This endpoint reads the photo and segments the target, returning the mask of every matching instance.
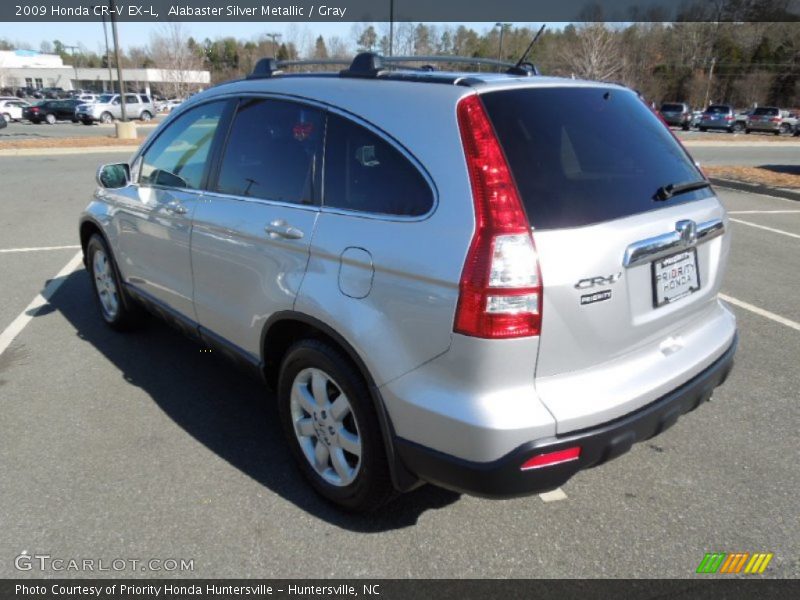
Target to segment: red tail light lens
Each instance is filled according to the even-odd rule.
[[[523,471],[535,469],[544,467],[553,466],[576,460],[580,457],[581,451],[580,446],[568,448],[563,450],[537,455],[527,460],[520,468]]]
[[[461,100],[456,111],[472,189],[476,226],[462,273],[454,331],[466,335],[485,338],[511,338],[540,335],[542,288],[537,256],[529,224],[507,162],[480,100],[476,94]]]

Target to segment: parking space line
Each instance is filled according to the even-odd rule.
[[[552,502],[564,500],[568,498],[565,492],[561,488],[556,488],[558,489],[543,493],[538,495],[542,501],[547,503]]]
[[[49,251],[56,250],[77,249],[81,247],[78,245],[66,245],[64,246],[34,247],[24,248],[16,248],[0,249],[0,253],[22,253],[26,252]]]
[[[787,214],[800,213],[800,210],[741,210],[739,211],[728,211],[728,215],[737,214]]]
[[[24,328],[36,315],[39,309],[48,304],[50,299],[66,279],[68,275],[75,271],[82,261],[82,252],[77,252],[63,268],[48,282],[43,291],[36,296],[31,302],[0,335],[0,355],[2,355],[9,346]]]
[[[719,298],[731,304],[759,315],[796,330],[800,332],[800,323],[791,320],[738,299],[720,293]]]
[[[793,233],[761,225],[739,219],[731,218],[730,221],[746,225],[775,233],[784,235],[795,238],[800,239],[800,235]]]

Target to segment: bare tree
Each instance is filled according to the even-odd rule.
[[[620,43],[615,32],[610,30],[602,23],[590,23],[575,29],[572,40],[562,49],[562,59],[576,77],[595,80],[608,80],[616,78],[624,67],[623,54],[620,50]]]
[[[170,93],[175,97],[184,97],[197,86],[193,71],[199,70],[201,66],[201,58],[189,45],[189,35],[180,22],[170,22],[163,27],[160,32],[152,32],[149,50],[151,56],[157,67],[162,70],[162,77],[170,89]]]

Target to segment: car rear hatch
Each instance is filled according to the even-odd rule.
[[[511,168],[533,231],[542,277],[543,309],[538,357],[530,357],[538,395],[556,419],[559,434],[615,419],[660,397],[691,378],[722,354],[733,338],[732,318],[716,301],[727,246],[724,209],[683,147],[635,94],[625,88],[578,85],[562,87],[525,87],[486,92],[481,96]],[[695,183],[695,190],[676,187]]]

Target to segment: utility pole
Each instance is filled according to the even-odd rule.
[[[494,25],[499,28],[499,42],[497,59],[502,61],[502,50],[504,33],[507,28],[511,27],[511,23],[501,23],[499,22]]]
[[[111,13],[112,35],[114,44],[114,50],[119,87],[121,114],[121,121],[123,122],[127,121],[123,82],[121,64],[119,50],[119,41],[115,16],[116,14],[116,0],[109,0],[109,2]]]
[[[390,19],[389,42],[389,51],[388,53],[390,57],[393,55],[393,43],[394,21],[394,0],[390,0]]]
[[[112,68],[111,63],[111,59],[109,50],[108,37],[106,23],[104,14],[102,14],[101,18],[103,26],[105,43],[105,54],[109,77],[109,91],[113,94],[114,90]]]
[[[714,68],[716,61],[716,57],[712,57],[709,72],[704,104],[703,108],[704,110],[708,107],[710,92],[711,85],[712,81]]]
[[[273,58],[277,60],[277,54],[276,43],[277,39],[281,38],[283,34],[274,32],[264,34],[272,39],[272,50]]]

